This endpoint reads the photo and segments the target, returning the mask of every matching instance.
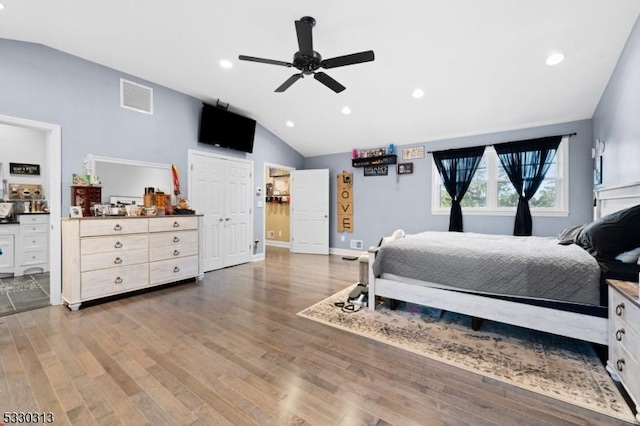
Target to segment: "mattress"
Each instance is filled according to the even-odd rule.
[[[596,260],[578,245],[559,245],[554,237],[519,237],[473,233],[443,232],[426,232],[407,236],[403,239],[393,241],[380,248],[372,265],[375,276],[402,277],[480,293],[551,300],[592,305],[600,305],[600,269]]]

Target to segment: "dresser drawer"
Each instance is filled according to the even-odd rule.
[[[148,264],[135,265],[81,273],[81,298],[85,300],[117,294],[127,291],[145,287],[148,285],[149,273]]]
[[[627,328],[631,327],[636,328],[640,327],[640,308],[637,307],[618,292],[611,289],[609,292],[609,298],[610,316],[624,324]]]
[[[151,262],[156,261],[169,259],[182,257],[191,256],[198,254],[198,247],[197,243],[193,243],[189,244],[181,244],[175,247],[162,246],[154,247],[153,246],[149,248],[149,258]]]
[[[189,245],[192,244],[197,244],[198,240],[198,233],[195,229],[191,231],[185,231],[165,232],[149,234],[149,243],[150,247],[167,246],[173,247],[185,244]]]
[[[609,347],[609,361],[610,365],[614,370],[628,390],[630,394],[635,396],[640,395],[640,366],[637,362],[622,345],[616,344]]]
[[[23,266],[28,265],[32,265],[46,263],[49,261],[48,252],[45,248],[40,250],[34,250],[24,251],[21,255],[21,265]]]
[[[189,230],[194,230],[198,228],[198,218],[193,216],[172,216],[170,217],[162,217],[149,219],[149,232],[162,232],[166,231]]]
[[[131,235],[127,235],[108,237],[95,237],[85,238],[80,241],[81,255],[114,252],[122,252],[132,250],[148,249],[148,234],[133,234]]]
[[[150,263],[150,282],[152,285],[177,281],[196,276],[198,272],[198,256],[192,256],[154,262]]]
[[[82,255],[80,260],[82,272],[90,271],[100,269],[119,267],[148,262],[149,258],[147,248],[139,250],[132,250],[117,252],[105,253],[101,253]]]
[[[48,239],[47,235],[37,234],[33,235],[21,235],[21,250],[31,250],[46,249],[48,244]]]
[[[32,234],[48,234],[49,230],[49,225],[45,223],[46,224],[20,224],[20,233],[25,235]]]
[[[19,215],[19,223],[23,225],[26,224],[43,224],[48,225],[49,221],[49,216],[46,214],[41,214],[29,215],[21,214],[23,215]]]
[[[144,233],[148,232],[148,219],[144,218],[138,219],[105,219],[83,220],[80,223],[80,237],[107,235],[120,235],[132,233]]]
[[[640,362],[640,339],[638,335],[638,331],[635,327],[631,327],[623,322],[614,317],[615,318],[610,319],[610,324],[612,328],[610,331],[611,335],[609,339],[610,345],[616,344],[623,346],[626,350],[630,352],[636,361]]]

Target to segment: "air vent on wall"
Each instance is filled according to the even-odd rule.
[[[121,91],[121,106],[124,108],[130,109],[148,114],[153,114],[153,89],[149,87],[123,79],[121,79]]]

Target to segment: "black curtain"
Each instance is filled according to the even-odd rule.
[[[561,140],[563,136],[554,136],[522,141],[505,143],[494,145],[497,154],[510,180],[519,196],[514,227],[514,236],[532,236],[532,220],[530,211],[529,202],[538,189],[551,165]]]
[[[485,147],[478,147],[464,148],[433,152],[433,158],[439,173],[442,178],[445,187],[452,200],[452,204],[450,214],[450,220],[449,231],[463,232],[462,212],[460,202],[464,196],[471,182],[483,155]]]

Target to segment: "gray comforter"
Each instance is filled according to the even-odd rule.
[[[424,232],[391,242],[381,248],[376,256],[373,269],[376,276],[387,274],[445,285],[472,291],[502,295],[528,297],[597,305],[600,300],[599,280],[600,270],[596,260],[583,249],[575,245],[558,245],[557,239],[549,237],[519,237],[471,233],[445,232]]]

